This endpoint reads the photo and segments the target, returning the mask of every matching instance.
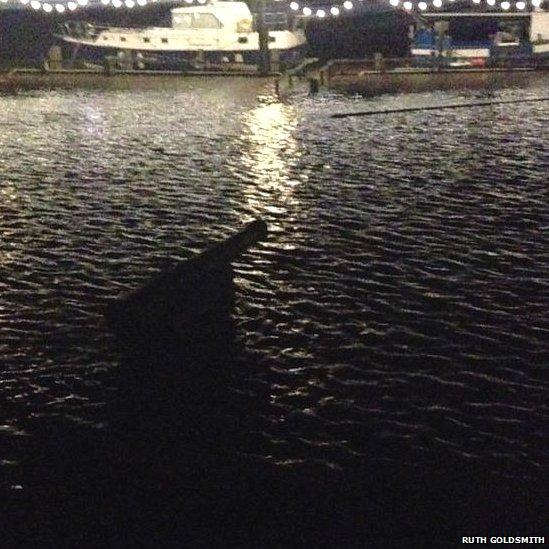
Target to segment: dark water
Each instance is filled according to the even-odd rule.
[[[160,270],[230,234],[244,223],[260,215],[270,225],[270,240],[252,249],[236,266],[238,336],[246,351],[245,367],[230,374],[226,389],[238,406],[217,410],[227,453],[283,472],[304,464],[344,473],[381,463],[385,472],[423,464],[451,463],[453,468],[481,467],[501,482],[542,484],[547,476],[548,357],[547,207],[548,103],[534,103],[340,120],[329,119],[329,114],[355,109],[424,105],[471,99],[467,94],[445,92],[369,98],[321,95],[313,99],[300,92],[280,103],[274,98],[271,82],[244,79],[188,80],[156,90],[43,92],[0,98],[0,351],[0,455],[4,489],[24,500],[42,485],[61,482],[32,472],[32,456],[51,439],[88,441],[109,433],[113,420],[112,404],[118,400],[120,356],[101,319],[106,301],[140,285]],[[547,95],[547,77],[541,77],[524,88],[496,91],[496,99]]]

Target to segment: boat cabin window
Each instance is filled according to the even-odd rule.
[[[239,43],[246,43],[248,42],[248,38],[246,37],[239,37],[238,40]]]
[[[143,42],[148,43],[150,43],[150,38],[148,37],[144,37],[143,40]]]
[[[122,36],[120,37],[120,41],[125,42],[126,42],[126,37]]]
[[[181,29],[218,29],[222,28],[221,22],[213,14],[207,13],[187,13],[174,16],[174,27]]]
[[[108,40],[108,36],[103,36],[103,40],[106,41]]]
[[[269,42],[275,42],[276,38],[273,36],[269,36]]]
[[[161,42],[164,43],[168,43],[168,39],[166,38],[161,38]]]
[[[253,31],[253,23],[252,19],[248,19],[244,18],[237,22],[236,27],[236,32],[241,33],[248,33]]]

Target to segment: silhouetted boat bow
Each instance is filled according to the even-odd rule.
[[[231,263],[250,247],[267,237],[267,224],[261,220],[255,220],[244,227],[241,231],[222,242],[162,273],[147,284],[126,296],[109,304],[106,313],[108,325],[115,332],[126,351],[146,348],[156,350],[170,347],[199,358],[205,353],[211,355],[231,341],[233,333],[232,310],[234,302],[234,275]]]

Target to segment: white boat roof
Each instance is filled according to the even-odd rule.
[[[246,2],[232,1],[215,1],[210,3],[187,6],[172,9],[170,13],[175,14],[196,13],[231,14],[231,19],[234,18],[251,17],[251,12]]]
[[[174,28],[179,28],[182,19],[189,16],[196,17],[202,17],[207,16],[211,18],[215,18],[224,28],[235,28],[240,24],[246,23],[251,31],[252,15],[248,5],[244,2],[234,1],[214,1],[210,3],[181,7],[170,10]],[[185,24],[183,28],[188,28]]]

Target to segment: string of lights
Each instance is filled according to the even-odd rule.
[[[342,4],[318,7],[302,4],[294,0],[290,4],[291,10],[305,17],[315,17],[321,19],[327,17],[335,17],[353,11],[362,0],[345,0]],[[41,10],[46,13],[63,13],[67,11],[73,11],[89,5],[89,0],[71,0],[65,3],[52,3],[39,0],[18,0],[21,4],[26,5],[35,10]],[[391,6],[409,11],[415,10],[419,11],[436,10],[442,8],[444,4],[452,4],[457,0],[432,0],[428,2],[424,0],[415,3],[410,0],[388,0]],[[512,2],[508,0],[501,0],[498,5],[497,0],[470,0],[474,4],[479,5],[483,2],[491,8],[497,7],[506,12],[513,8],[518,11],[525,11],[528,7],[539,8],[544,0],[519,0]],[[123,8],[131,9],[137,6],[143,7],[148,4],[157,2],[160,0],[100,0],[100,3],[106,7]],[[184,0],[188,4],[194,4],[195,0]],[[204,4],[209,0],[196,0],[200,4]],[[9,0],[0,0],[5,3]]]
[[[72,11],[89,6],[91,1],[87,0],[71,0],[65,3],[57,3],[43,2],[39,0],[18,0],[21,4],[29,7],[37,11],[41,10],[47,13],[63,13],[66,11]],[[106,7],[110,6],[116,8],[122,8],[122,7],[130,9],[140,5],[142,7],[148,4],[157,2],[160,0],[100,0],[101,4]],[[194,0],[186,0],[186,2],[190,4],[194,3]],[[204,4],[208,0],[198,0],[198,2]],[[5,3],[8,0],[0,0]]]
[[[306,17],[310,17],[315,16],[319,18],[323,18],[329,15],[333,16],[337,16],[348,11],[353,10],[357,2],[347,0],[342,4],[329,7],[315,8],[292,1],[289,7],[296,12],[300,12]],[[401,7],[408,12],[416,9],[420,11],[425,11],[429,9],[438,9],[442,8],[444,4],[443,0],[431,0],[429,3],[423,0],[415,3],[409,0],[388,0],[392,7]],[[535,8],[540,7],[543,0],[519,0],[513,3],[508,0],[504,0],[499,3],[499,7],[505,11],[509,10],[513,7],[518,11],[525,11],[529,5]],[[496,0],[484,0],[486,4],[490,7],[496,7]],[[483,0],[472,0],[472,4],[481,4]],[[454,3],[456,0],[446,0],[445,3]],[[359,3],[364,0],[358,0]]]

